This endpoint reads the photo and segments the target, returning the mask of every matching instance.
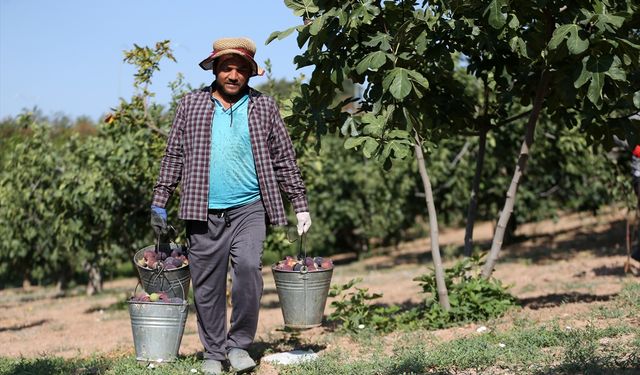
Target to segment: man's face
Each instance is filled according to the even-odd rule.
[[[222,91],[222,93],[228,96],[235,96],[241,94],[247,86],[252,70],[250,63],[240,56],[233,54],[220,56],[220,59],[216,65],[216,79],[218,89]]]

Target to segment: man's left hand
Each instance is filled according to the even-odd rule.
[[[309,212],[298,212],[300,213],[296,213],[298,234],[301,235],[307,232],[312,224]]]

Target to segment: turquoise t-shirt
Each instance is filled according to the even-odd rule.
[[[260,197],[259,186],[251,144],[248,122],[248,108],[249,96],[246,95],[228,109],[224,109],[221,103],[214,98],[215,108],[212,124],[208,208],[213,209],[223,209],[240,206],[257,201]]]

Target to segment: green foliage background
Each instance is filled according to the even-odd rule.
[[[151,192],[177,100],[191,88],[183,84],[180,75],[170,86],[174,100],[166,105],[154,103],[150,86],[153,75],[164,59],[174,60],[167,40],[152,47],[136,46],[125,52],[125,59],[138,69],[133,82],[136,92],[130,100],[122,100],[103,122],[95,125],[83,117],[73,121],[65,118],[47,119],[34,110],[2,121],[0,128],[0,286],[18,285],[23,281],[45,284],[57,283],[63,288],[71,284],[86,282],[88,270],[96,270],[104,277],[112,276],[130,262],[135,251],[154,242],[148,220]],[[316,138],[300,127],[300,118],[294,115],[295,101],[304,96],[308,86],[299,80],[292,82],[277,81],[269,77],[258,88],[278,98],[299,155],[299,163],[308,189],[313,225],[306,243],[307,252],[325,256],[346,252],[363,255],[373,247],[391,245],[426,231],[422,223],[426,212],[416,165],[410,158],[395,161],[392,169],[386,169],[379,163],[344,147],[345,137],[334,129]],[[625,178],[627,155],[609,152],[600,144],[593,144],[577,127],[567,128],[543,115],[536,137],[535,156],[531,158],[526,177],[519,191],[514,224],[556,216],[560,210],[596,210],[603,205],[624,203],[631,199]],[[464,221],[477,150],[477,138],[462,134],[451,134],[438,142],[428,144],[427,163],[430,169],[439,218],[444,225],[460,225]],[[480,192],[479,219],[495,220],[517,156],[524,123],[522,119],[488,135],[487,153]],[[273,228],[267,238],[264,262],[266,266],[299,250],[290,230]],[[481,85],[470,76],[453,73],[448,76],[452,89],[464,87],[470,96]],[[168,207],[171,223],[178,228],[178,241],[182,241],[183,229],[177,217],[178,191]],[[344,92],[359,88],[344,80],[338,87]],[[334,100],[336,106],[349,105],[349,101]],[[290,211],[290,222],[294,225],[294,214]]]

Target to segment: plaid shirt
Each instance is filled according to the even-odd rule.
[[[209,169],[211,146],[211,127],[215,104],[211,101],[212,86],[185,95],[180,102],[169,135],[165,152],[161,162],[159,176],[153,190],[153,206],[164,207],[180,181],[182,185],[179,216],[183,220],[207,221],[208,212]],[[292,144],[274,99],[250,88],[249,97],[248,118],[252,149],[263,203],[270,223],[276,225],[286,225],[287,221],[280,189],[286,194],[296,213],[309,211],[305,187],[298,169]]]

